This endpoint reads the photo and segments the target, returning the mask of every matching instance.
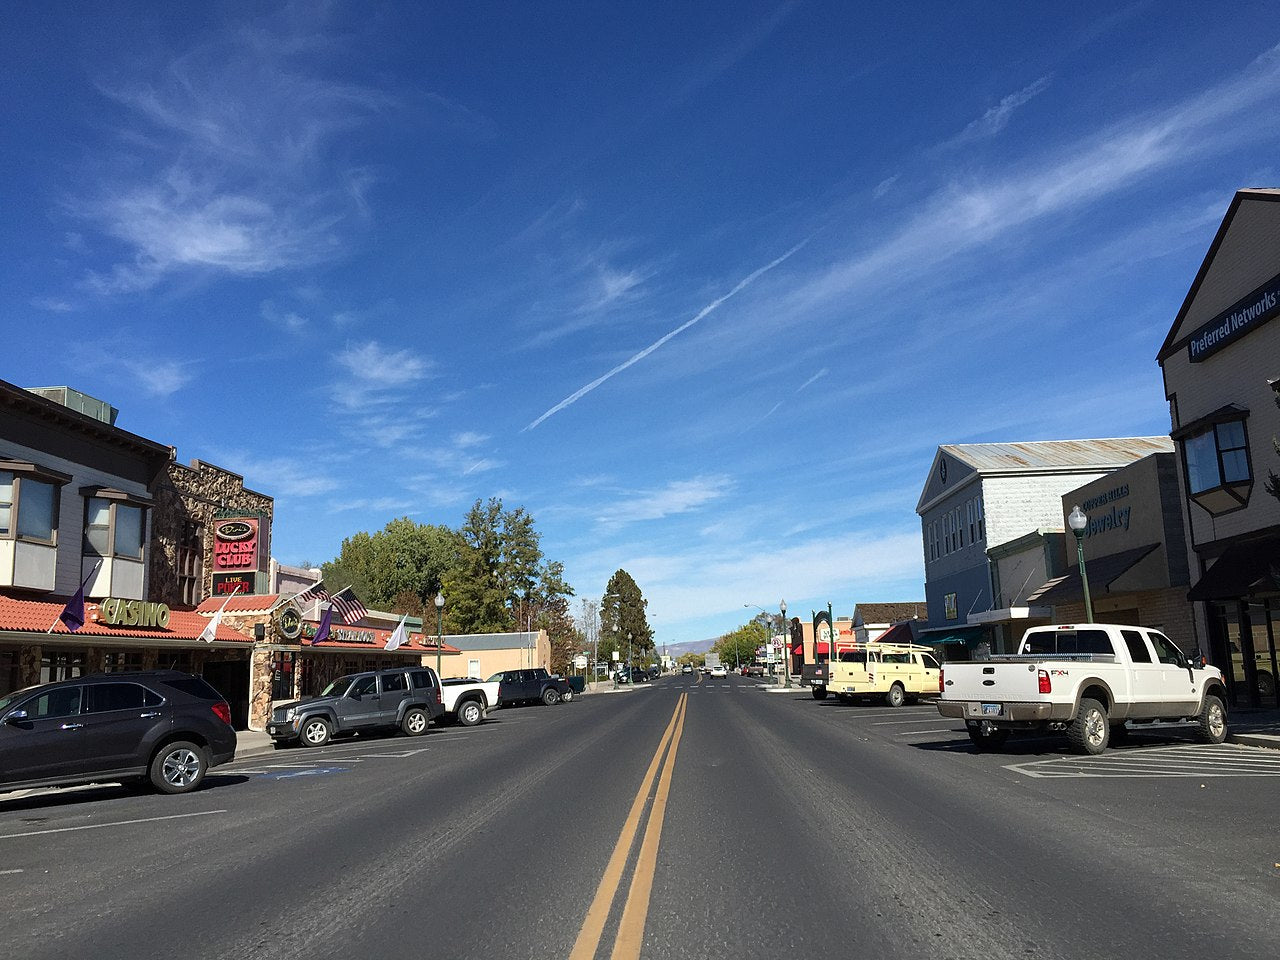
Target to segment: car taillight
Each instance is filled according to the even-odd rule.
[[[938,692],[943,694],[944,690],[944,670],[940,668],[939,673],[939,679]]]
[[[228,703],[224,701],[219,701],[211,705],[211,710],[222,722],[230,726],[232,722]]]
[[[440,687],[436,687],[435,696],[436,702],[438,705],[442,704],[442,693]]]
[[[1051,683],[1049,675],[1047,671],[1042,669],[1038,671],[1038,688],[1040,694],[1048,694],[1052,692],[1051,687]]]

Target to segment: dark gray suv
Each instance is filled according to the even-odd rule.
[[[92,675],[26,688],[0,698],[0,790],[107,782],[147,782],[166,794],[184,793],[198,787],[209,768],[234,760],[237,741],[231,722],[229,706],[219,693],[200,677],[175,671],[151,671]]]
[[[278,747],[299,741],[306,746],[322,746],[335,736],[371,730],[400,728],[407,736],[417,736],[426,732],[431,721],[444,714],[439,682],[433,669],[425,667],[406,667],[348,675],[336,679],[323,690],[320,696],[275,706],[266,730]]]

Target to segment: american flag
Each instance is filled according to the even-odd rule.
[[[325,590],[322,579],[304,591],[296,595],[295,602],[301,606],[311,601],[322,601],[330,599],[330,594]]]
[[[352,626],[366,617],[369,612],[356,597],[350,586],[329,597],[333,606],[341,615],[344,623]]]

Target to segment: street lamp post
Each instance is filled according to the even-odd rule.
[[[1079,505],[1075,505],[1068,517],[1067,521],[1077,541],[1079,571],[1081,579],[1085,609],[1086,622],[1093,623],[1094,619],[1087,576],[1083,543],[1085,533],[1088,523],[1087,515],[1082,511]]]
[[[441,670],[442,638],[442,613],[445,602],[442,591],[438,590],[434,601],[437,613],[437,661],[436,670],[437,676],[439,679]]]
[[[786,617],[787,606],[784,598],[780,603],[780,608],[782,617],[783,637],[783,658],[784,688],[790,688],[790,640],[787,620]]]
[[[633,636],[631,632],[628,632],[627,636],[628,642],[628,656],[627,660],[628,678],[628,682],[631,682],[631,673],[633,665],[632,660],[632,642]]]
[[[615,655],[618,650],[618,634],[619,628],[616,622],[612,625],[613,639],[613,651]],[[619,670],[612,670],[613,688],[616,690],[618,686],[618,676]]]

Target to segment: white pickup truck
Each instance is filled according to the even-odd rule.
[[[499,707],[499,682],[486,682],[470,677],[464,678],[449,678],[441,680],[441,695],[446,717],[453,719],[465,726],[473,726],[485,719],[489,710]]]
[[[976,750],[999,749],[1013,729],[1063,730],[1076,751],[1097,755],[1126,734],[1126,723],[1149,723],[1159,720],[1195,720],[1201,740],[1218,744],[1226,738],[1226,693],[1220,670],[1204,665],[1199,655],[1189,659],[1166,636],[1150,628],[1092,623],[1028,628],[1016,655],[993,656],[990,660],[945,663],[939,679],[939,712],[944,717],[963,719]]]

